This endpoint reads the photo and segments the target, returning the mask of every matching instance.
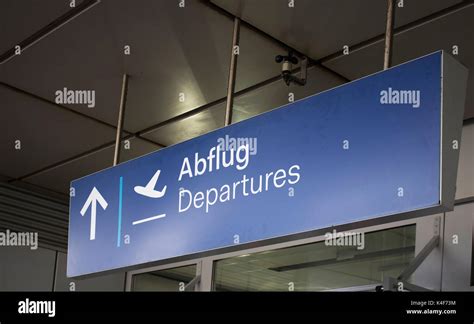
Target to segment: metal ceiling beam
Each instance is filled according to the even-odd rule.
[[[451,14],[464,9],[474,4],[474,0],[467,0],[416,20],[408,24],[395,28],[394,35],[400,34]],[[222,98],[195,108],[166,120],[146,128],[133,134],[128,135],[124,140],[134,137],[140,137],[147,133],[151,132],[168,125],[188,118],[208,109],[213,106],[226,102],[226,96]],[[112,141],[85,152],[30,173],[10,181],[10,182],[24,180],[38,174],[43,173],[104,149],[112,146],[116,143]],[[277,81],[281,79],[281,75],[279,75],[263,81],[235,93],[235,97],[237,97]],[[358,50],[384,40],[385,33],[380,35],[350,46],[352,51]],[[342,50],[336,52],[314,61],[310,60],[307,66],[313,66],[317,63],[321,68],[329,69],[322,64],[328,61],[343,56]],[[268,35],[269,39],[274,37],[262,32],[262,35]],[[210,3],[206,0],[200,0],[204,3]],[[223,9],[211,3],[214,6],[223,10]],[[283,45],[282,41],[275,40]],[[246,24],[242,19],[241,23]]]

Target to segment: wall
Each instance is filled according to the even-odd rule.
[[[75,291],[124,291],[125,277],[125,273],[118,273],[79,280],[71,280],[66,277],[66,254],[43,248],[39,248],[35,250],[23,247],[0,247],[0,291],[54,291],[70,291],[70,287],[74,286]]]
[[[471,265],[472,251],[472,237],[474,213],[474,122],[472,122],[464,125],[463,129],[460,156],[457,184],[456,197],[458,202],[453,212],[446,213],[445,220],[444,246],[442,280],[442,289],[448,291],[474,291],[474,286],[470,286]],[[457,244],[456,237],[453,235],[457,235]]]
[[[56,273],[55,287],[54,291],[70,291],[72,286],[77,291],[123,291],[125,286],[125,274],[121,272],[116,273],[103,276],[95,276],[90,278],[77,280],[72,280],[66,277],[67,254],[59,252],[58,255]]]
[[[56,252],[51,250],[39,248],[33,251],[28,247],[0,247],[0,291],[51,291],[53,286]]]
[[[474,203],[470,203],[457,206],[454,211],[450,213],[446,213],[445,233],[443,263],[442,282],[442,290],[447,291],[474,291],[474,286],[470,286],[472,243],[472,230],[474,210]],[[454,243],[453,235],[458,235],[458,244]]]

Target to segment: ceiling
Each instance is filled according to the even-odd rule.
[[[316,60],[322,61],[323,65],[351,80],[380,71],[383,67],[384,38],[386,13],[386,1],[374,0],[339,0],[297,1],[294,8],[288,8],[288,1],[262,0],[257,1],[251,0],[212,0],[212,2],[275,38]],[[404,7],[396,9],[393,64],[396,65],[441,49],[451,52],[454,45],[458,46],[459,54],[455,57],[471,71],[474,65],[474,1],[448,0],[418,0],[416,1],[404,1]],[[466,119],[474,117],[474,77],[471,72],[469,80],[465,117]],[[349,55],[343,55],[342,50],[344,46],[349,46]]]
[[[234,108],[234,121],[239,121],[287,103],[288,91],[294,92],[297,99],[322,91],[381,69],[382,63],[386,3],[379,0],[297,0],[295,8],[288,8],[286,0],[193,0],[187,0],[185,8],[179,8],[176,1],[137,0],[102,0],[99,4],[0,66],[0,106],[3,114],[0,132],[0,180],[67,199],[69,181],[111,166],[113,158],[114,143],[123,72],[130,75],[124,129],[130,140],[130,147],[121,149],[123,161],[172,145],[223,126],[232,33],[232,15],[242,18]],[[455,57],[470,69],[474,68],[474,1],[444,0],[404,1],[404,7],[397,9],[393,62],[397,64],[440,49],[451,50],[453,45],[459,46],[459,54]],[[0,55],[71,9],[67,0],[5,0],[0,3]],[[321,63],[310,68],[308,83],[305,87],[291,86],[289,90],[279,77],[280,66],[273,61],[276,54],[285,54],[287,45]],[[96,91],[96,104],[93,109],[83,105],[55,105],[55,91],[65,88]],[[474,118],[473,79],[472,73],[469,80],[465,119]],[[350,47],[350,55],[341,55],[344,44]],[[124,55],[125,45],[130,45],[131,55]],[[21,140],[21,149],[15,149],[15,142]],[[185,100],[181,103],[179,94],[184,94]]]

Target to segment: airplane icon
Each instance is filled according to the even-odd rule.
[[[157,182],[160,175],[161,170],[157,170],[153,177],[151,179],[147,184],[146,186],[136,186],[134,187],[134,191],[138,194],[151,198],[160,198],[164,196],[166,192],[167,186],[165,185],[161,191],[155,190],[155,186]]]

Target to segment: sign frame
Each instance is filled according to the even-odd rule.
[[[450,56],[441,50],[441,78],[440,129],[440,163],[439,204],[435,206],[394,214],[381,215],[370,219],[332,226],[284,236],[259,240],[232,246],[228,246],[160,260],[78,276],[67,276],[73,278],[80,278],[120,271],[125,271],[162,264],[172,263],[235,251],[303,239],[320,235],[332,230],[343,231],[400,221],[413,218],[445,212],[453,210],[457,170],[459,157],[459,149],[453,149],[453,141],[458,141],[460,148],[462,126],[467,80],[467,69]],[[381,71],[364,77],[325,91],[330,91],[340,87],[344,87],[353,82],[385,72]],[[406,64],[421,58],[406,62],[400,65]]]

